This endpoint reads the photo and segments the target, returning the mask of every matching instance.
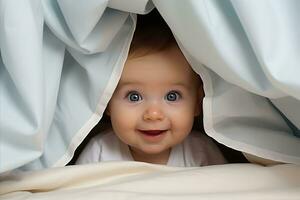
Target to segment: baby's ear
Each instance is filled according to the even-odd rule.
[[[202,104],[198,101],[197,101],[195,109],[194,116],[196,117],[200,115],[200,107]]]
[[[110,116],[110,109],[108,104],[104,112],[107,116]]]
[[[203,100],[204,96],[204,92],[202,87],[200,87],[197,91],[197,100],[195,108],[195,115],[193,116],[197,116],[200,115],[200,114],[202,111]]]

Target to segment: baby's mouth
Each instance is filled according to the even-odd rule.
[[[168,130],[138,130],[143,134],[149,136],[157,136],[162,134],[166,132]]]

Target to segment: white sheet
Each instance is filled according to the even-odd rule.
[[[294,165],[280,165],[269,167],[264,167],[252,164],[234,164],[210,166],[197,168],[173,168],[160,165],[153,165],[144,163],[132,162],[113,162],[97,164],[75,166],[71,166],[60,168],[54,168],[46,170],[10,175],[0,182],[0,200],[33,200],[37,199],[41,200],[60,199],[68,200],[85,199],[93,200],[100,199],[110,200],[133,199],[143,200],[150,199],[168,199],[172,200],[181,199],[191,200],[196,199],[230,200],[237,199],[249,200],[258,199],[276,199],[280,200],[285,199],[300,199],[300,166]]]

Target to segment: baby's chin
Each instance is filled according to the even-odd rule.
[[[168,152],[172,151],[170,147],[162,147],[162,145],[156,144],[151,144],[145,145],[144,143],[143,148],[131,147],[130,146],[131,151],[134,151],[138,152],[151,156],[153,156]]]

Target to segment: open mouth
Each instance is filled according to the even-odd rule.
[[[168,130],[139,130],[140,132],[141,133],[148,136],[154,136],[152,137],[156,136],[161,135],[167,131]]]

